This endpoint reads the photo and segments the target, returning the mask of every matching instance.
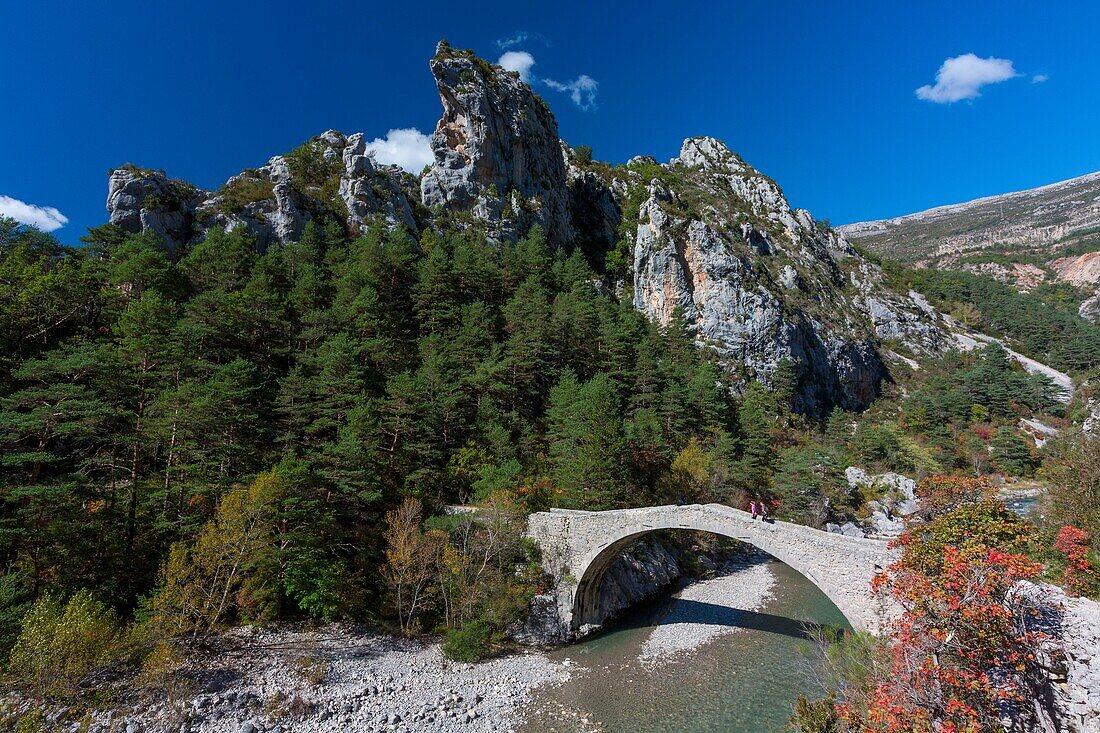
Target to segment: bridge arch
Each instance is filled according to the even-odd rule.
[[[852,538],[790,523],[754,521],[748,513],[718,504],[669,506],[595,512],[558,510],[530,515],[528,533],[543,550],[543,566],[557,581],[557,610],[564,635],[574,638],[588,625],[603,622],[599,601],[600,584],[612,560],[623,550],[645,534],[664,529],[684,529],[706,532],[747,542],[792,567],[823,591],[855,628],[877,633],[887,611],[870,590],[871,579],[892,560],[892,552],[884,541]]]

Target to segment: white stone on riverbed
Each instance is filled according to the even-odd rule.
[[[443,659],[439,645],[374,635],[343,625],[333,625],[315,632],[233,630],[217,642],[232,652],[194,660],[188,664],[206,690],[178,703],[175,709],[148,704],[125,718],[147,731],[187,730],[193,733],[268,733],[290,731],[297,733],[332,733],[350,731],[421,731],[442,733],[504,731],[518,726],[534,687],[570,679],[567,666],[534,652],[502,656],[477,664],[452,663]],[[307,667],[318,664],[317,677],[312,679]]]
[[[694,583],[676,594],[677,601],[670,612],[652,632],[642,647],[640,658],[647,662],[663,661],[675,655],[693,650],[721,636],[742,630],[735,625],[739,611],[758,611],[771,597],[775,578],[768,564],[763,562],[729,564],[723,574]]]

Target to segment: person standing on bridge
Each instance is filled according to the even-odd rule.
[[[754,499],[750,504],[750,509],[751,517],[753,520],[757,519],[758,509],[758,504]]]
[[[762,521],[769,522],[769,511],[767,503],[765,501],[761,500],[759,504],[759,510],[761,517]]]

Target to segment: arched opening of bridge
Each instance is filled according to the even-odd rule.
[[[791,572],[778,574],[776,581],[781,582],[792,577],[792,573],[818,588],[828,600],[824,601],[834,612],[825,614],[848,620],[825,589],[803,573],[751,543],[732,535],[699,530],[672,530],[677,534],[669,535],[669,530],[647,529],[618,539],[599,551],[591,560],[582,576],[578,578],[573,598],[572,631],[581,635],[595,628],[609,628],[621,616],[630,614],[646,603],[657,602],[669,592],[669,587],[656,588],[636,605],[628,608],[607,607],[609,572],[618,564],[617,573],[630,572],[630,566],[623,561],[644,540],[656,545],[661,538],[671,541],[683,554],[680,559],[681,568],[687,563],[685,556],[690,555],[694,537],[732,540],[741,546],[730,545],[723,551],[727,558],[740,554],[744,561],[736,563],[744,569],[755,563],[773,563],[787,565]],[[677,602],[676,621],[680,623],[701,623],[759,630],[810,639],[818,624],[812,621],[775,614],[731,604],[681,600]],[[635,567],[637,574],[645,574],[646,568]]]

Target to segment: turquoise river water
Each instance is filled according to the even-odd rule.
[[[640,650],[654,627],[664,620],[680,601],[673,596],[652,602],[621,620],[614,630],[553,653],[554,658],[570,661],[574,676],[562,685],[537,690],[523,733],[538,731],[565,733],[600,731],[608,733],[765,733],[782,730],[799,693],[818,698],[822,692],[815,682],[805,629],[814,624],[850,628],[837,608],[808,580],[784,564],[768,560],[768,568],[775,576],[771,598],[758,612],[740,611],[724,614],[719,622],[738,630],[719,636],[696,649],[659,662],[639,661]]]

